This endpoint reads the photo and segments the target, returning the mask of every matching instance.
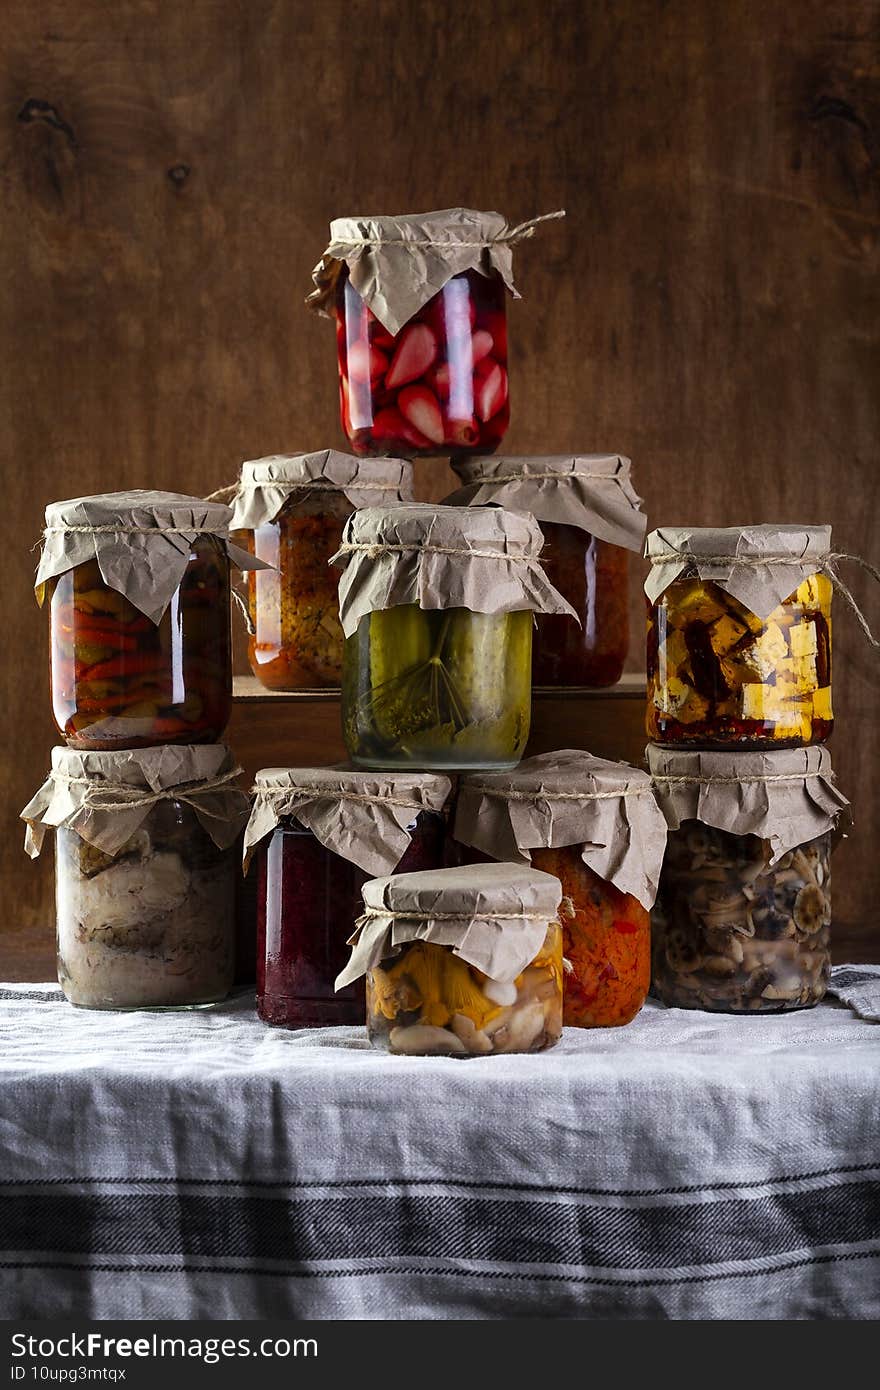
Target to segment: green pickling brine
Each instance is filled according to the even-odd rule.
[[[414,604],[365,615],[344,648],[342,699],[344,738],[352,761],[360,767],[510,768],[522,758],[529,732],[530,714],[532,615],[527,611],[483,615],[464,608],[424,611]]]
[[[364,768],[507,769],[516,766],[525,751],[531,714],[531,651],[534,612],[571,612],[537,562],[543,538],[534,518],[493,507],[464,509],[405,504],[363,509],[350,518],[335,562],[346,567],[340,583],[340,616],[346,636],[343,661],[342,712],[345,743],[353,765]]]

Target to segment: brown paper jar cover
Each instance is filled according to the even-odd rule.
[[[273,565],[273,569],[248,575],[248,602],[252,628],[247,653],[253,675],[268,689],[285,690],[339,687],[341,681],[344,639],[338,616],[339,571],[328,563],[341,543],[345,522],[354,509],[379,503],[394,503],[412,499],[412,466],[408,461],[388,458],[362,458],[329,449],[298,455],[273,456],[244,462],[234,498],[232,526],[250,551]]]
[[[139,749],[104,751],[82,751],[59,745],[52,749],[51,769],[44,783],[20,814],[27,823],[25,846],[32,858],[39,854],[47,829],[73,829],[85,842],[108,855],[114,855],[140,828],[159,800],[179,800],[190,806],[202,827],[221,850],[231,846],[244,829],[251,805],[239,782],[241,771],[226,745],[197,745],[170,745]]]
[[[291,816],[312,832],[326,848],[374,876],[393,872],[411,842],[407,829],[423,811],[441,814],[452,787],[446,776],[421,772],[368,772],[338,768],[266,768],[256,773],[253,791],[253,805],[243,841],[246,866],[257,844],[273,831],[283,819]]]

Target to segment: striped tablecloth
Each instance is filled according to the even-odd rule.
[[[566,1030],[562,1043],[544,1055],[467,1060],[391,1058],[370,1050],[359,1028],[285,1032],[260,1025],[248,995],[194,1014],[98,1013],[73,1009],[52,986],[0,986],[0,1317],[180,1318],[734,1318],[877,1318],[880,1308],[880,1026],[880,967],[839,967],[834,984],[853,1006],[835,1000],[790,1016],[736,1018],[648,1006],[630,1027],[612,1030]]]

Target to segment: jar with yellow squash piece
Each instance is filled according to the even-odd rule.
[[[647,537],[646,554],[652,565],[645,587],[649,602],[647,654],[648,705],[647,732],[654,742],[677,747],[788,749],[826,741],[833,727],[831,695],[831,579],[826,569],[830,546],[830,526],[760,526],[744,528],[656,530]]]
[[[460,778],[453,824],[454,846],[462,863],[517,860],[558,877],[570,908],[562,920],[564,955],[569,964],[564,981],[564,1018],[567,1026],[590,1027],[620,1026],[631,1022],[646,1000],[650,979],[650,911],[658,885],[666,841],[666,822],[657,805],[649,776],[637,768],[596,758],[586,751],[567,749],[527,758],[512,772],[466,774]]]
[[[46,511],[45,542],[36,581],[39,601],[48,596],[51,636],[50,674],[53,714],[59,731],[71,747],[108,751],[162,744],[215,742],[224,732],[231,709],[230,561],[244,568],[263,564],[228,542],[229,507],[181,495],[144,491],[82,498],[51,504]]]
[[[814,1005],[824,996],[830,972],[831,890],[831,852],[837,826],[847,815],[848,803],[836,788],[828,750],[822,746],[761,752],[674,750],[650,744],[647,756],[658,800],[669,827],[668,843],[652,917],[652,979],[654,993],[668,1006],[737,1013],[780,1012]]]
[[[373,1046],[395,1054],[467,1057],[540,1051],[557,1043],[562,1031],[562,934],[559,918],[563,895],[557,878],[522,865],[486,864],[417,873],[407,873],[368,881],[363,888],[364,914],[359,920],[350,961],[336,981],[342,989],[365,973],[367,984],[367,1033]]]
[[[522,756],[528,736],[531,710],[531,644],[534,613],[574,612],[549,582],[539,563],[543,535],[533,517],[493,507],[463,508],[414,504],[361,510],[350,518],[336,560],[346,568],[340,583],[340,617],[346,637],[342,687],[343,732],[351,761],[360,768],[418,768],[442,770],[513,767]]]
[[[344,641],[338,615],[338,571],[328,563],[341,544],[345,520],[359,507],[409,500],[412,495],[412,467],[409,462],[390,458],[359,458],[330,449],[292,456],[272,456],[243,463],[234,497],[231,528],[244,546],[272,567],[248,575],[248,601],[253,631],[249,638],[248,657],[253,674],[267,689],[284,690],[336,687],[340,684]]]

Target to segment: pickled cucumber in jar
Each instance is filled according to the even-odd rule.
[[[532,612],[526,611],[482,615],[465,608],[426,611],[411,603],[367,614],[346,642],[343,667],[342,702],[345,741],[353,763],[359,767],[511,768],[522,758],[530,724]]]

